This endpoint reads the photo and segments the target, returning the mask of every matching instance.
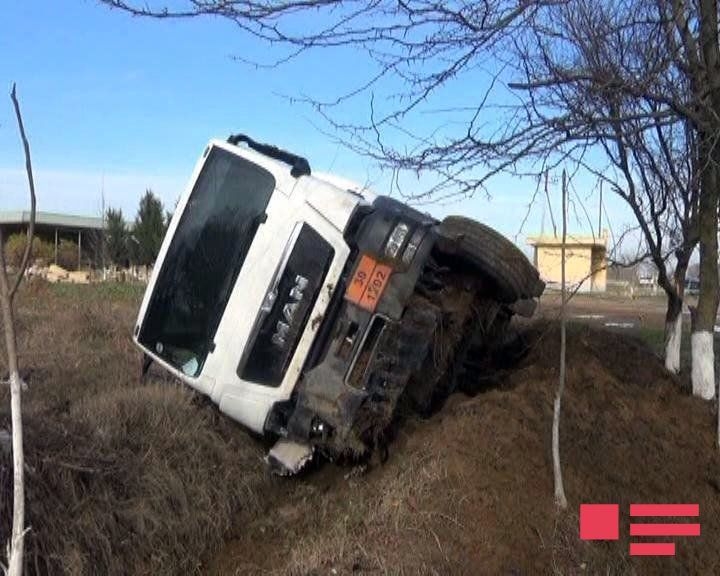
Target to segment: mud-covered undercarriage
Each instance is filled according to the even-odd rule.
[[[478,381],[466,379],[466,374],[481,374],[491,368],[496,351],[507,346],[512,336],[508,326],[514,314],[530,315],[544,287],[535,270],[517,248],[497,233],[472,220],[457,217],[433,226],[423,259],[413,279],[412,291],[404,300],[400,316],[394,318],[382,313],[371,314],[363,324],[352,305],[345,301],[341,305],[330,342],[321,359],[307,371],[293,398],[271,414],[270,429],[286,441],[299,443],[307,449],[306,457],[315,449],[330,459],[363,458],[378,450],[384,454],[388,434],[401,406],[406,406],[424,415],[430,415],[455,390],[469,391]]]

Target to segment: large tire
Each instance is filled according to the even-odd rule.
[[[515,245],[495,230],[472,219],[460,216],[449,216],[438,225],[439,236],[438,245],[441,250],[459,257],[469,263],[494,282],[497,294],[492,294],[501,302],[510,303],[523,299],[539,297],[544,289],[544,284],[535,268]]]

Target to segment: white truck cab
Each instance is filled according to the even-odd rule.
[[[256,433],[276,435],[282,446],[300,446],[303,461],[318,447],[328,454],[363,453],[391,421],[398,398],[423,366],[444,310],[440,301],[411,306],[440,244],[448,255],[458,249],[434,219],[396,201],[375,195],[341,178],[328,175],[313,175],[306,159],[237,134],[226,141],[213,140],[206,147],[179,202],[163,242],[138,315],[133,338],[146,357],[145,370],[152,360],[218,405],[220,410]],[[538,294],[515,294],[515,300]]]

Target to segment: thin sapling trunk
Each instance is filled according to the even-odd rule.
[[[562,179],[562,232],[561,255],[561,298],[560,331],[561,336],[560,347],[560,357],[559,380],[554,402],[552,433],[552,449],[555,504],[561,509],[567,509],[567,500],[565,494],[562,475],[559,444],[559,432],[562,396],[564,391],[565,382],[566,350],[566,306],[567,302],[565,268],[566,228],[566,174],[563,170]]]

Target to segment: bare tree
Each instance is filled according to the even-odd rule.
[[[36,206],[36,198],[29,143],[26,135],[14,83],[10,95],[13,103],[25,157],[31,207],[29,223],[27,229],[27,242],[20,266],[16,271],[16,277],[11,283],[5,261],[2,228],[0,228],[0,307],[2,311],[11,398],[12,441],[13,463],[13,517],[11,538],[8,544],[8,558],[7,575],[12,576],[20,576],[23,570],[25,523],[24,515],[25,505],[23,437],[21,400],[23,384],[19,371],[17,345],[14,318],[14,299],[30,259],[35,222]]]
[[[684,269],[696,242],[701,246],[700,294],[692,335],[693,393],[711,399],[715,390],[713,331],[718,304],[717,221],[720,118],[720,48],[718,42],[718,0],[551,0],[455,2],[424,0],[247,0],[240,3],[217,0],[189,0],[170,5],[160,1],[101,0],[106,4],[138,15],[160,18],[188,18],[211,15],[229,19],[245,32],[288,49],[277,63],[318,47],[356,46],[367,52],[377,65],[372,76],[358,81],[357,89],[328,100],[308,100],[349,146],[397,172],[430,172],[436,176],[435,184],[413,197],[468,195],[484,190],[487,180],[500,171],[537,175],[570,159],[601,175],[609,164],[614,170],[612,190],[628,203],[637,221],[649,255],[658,267],[661,285],[668,296],[666,366],[677,371]],[[463,77],[476,79],[479,90],[469,92],[467,104],[444,110],[436,126],[414,133],[411,120],[421,111],[436,111],[443,88]],[[339,110],[349,98],[369,94],[369,120],[343,122]],[[397,92],[374,98],[385,78],[393,78]],[[682,174],[673,171],[676,166],[688,167]],[[298,19],[310,12],[314,18]]]
[[[566,279],[565,273],[566,269],[567,210],[567,188],[566,173],[563,169],[562,176],[562,232],[561,255],[561,298],[559,379],[553,406],[552,445],[554,488],[555,504],[562,509],[567,509],[567,500],[565,495],[561,465],[559,442],[559,433],[562,398],[565,386],[566,366],[566,312],[567,302]]]
[[[657,96],[663,94],[679,102],[692,96],[689,91],[671,92],[684,84],[676,62],[667,52],[667,47],[660,39],[664,32],[662,19],[652,17],[652,4],[643,2],[606,2],[599,4],[579,0],[560,4],[550,13],[536,13],[531,26],[533,32],[516,44],[522,69],[512,86],[527,93],[524,109],[529,113],[520,120],[499,149],[491,146],[493,152],[520,158],[530,137],[536,141],[532,153],[547,156],[563,150],[591,171],[628,205],[634,215],[645,248],[634,260],[649,258],[658,269],[658,283],[667,295],[665,365],[671,372],[679,372],[685,272],[691,255],[698,241],[699,175],[697,159],[697,137],[687,119],[679,115],[673,103]]]
[[[162,2],[137,3],[120,0],[103,0],[106,4],[139,15],[161,18],[186,18],[209,15],[226,17],[251,34],[287,47],[291,58],[312,47],[363,46],[377,64],[376,74],[359,82],[356,90],[327,101],[309,101],[341,135],[346,144],[394,171],[433,172],[437,178],[433,187],[410,195],[414,199],[474,194],[498,171],[537,175],[570,157],[609,183],[612,190],[627,202],[638,222],[647,255],[659,269],[659,283],[668,296],[666,331],[666,367],[678,372],[684,278],[687,262],[698,240],[698,178],[689,159],[695,157],[695,127],[687,114],[693,98],[680,55],[664,40],[677,37],[679,28],[664,12],[671,0],[607,0],[599,4],[586,0],[510,2],[440,3],[424,0],[354,2],[347,0],[252,0],[236,4],[215,0],[166,5]],[[434,97],[449,84],[482,67],[489,58],[496,65],[484,91],[469,96],[467,106],[445,110],[437,128],[414,134],[404,125],[418,110],[431,111]],[[334,112],[348,99],[370,91],[370,117],[367,122],[343,123]],[[385,77],[401,78],[403,88],[382,107],[372,93]],[[310,9],[320,13],[315,28],[293,26],[297,17]],[[493,90],[512,104],[491,105]],[[401,147],[389,145],[399,133],[403,137]],[[490,114],[504,120],[491,125],[485,119]],[[530,157],[541,160],[533,166],[527,161]],[[439,128],[450,123],[457,129]]]
[[[610,183],[612,190],[626,202],[635,216],[644,247],[634,260],[649,259],[654,265],[658,274],[657,283],[666,294],[667,302],[665,332],[665,367],[674,374],[680,372],[680,353],[682,337],[682,313],[685,279],[690,258],[699,238],[698,220],[699,176],[696,166],[697,152],[693,135],[681,122],[661,122],[655,118],[646,127],[637,126],[635,122],[617,122],[613,124],[614,138],[601,141],[607,157],[615,170],[611,172],[597,173],[601,180]]]
[[[683,45],[687,63],[691,66],[692,78],[702,96],[699,117],[697,121],[700,143],[701,196],[700,201],[700,294],[694,320],[692,340],[692,373],[693,393],[707,399],[712,399],[715,393],[714,354],[714,329],[719,301],[718,262],[718,218],[717,213],[719,194],[717,187],[720,182],[720,149],[716,143],[720,132],[720,47],[718,43],[718,6],[714,0],[700,0],[698,13],[692,13],[688,7],[679,17],[698,22],[698,39],[693,38],[689,31],[692,25],[687,21],[683,23]]]
[[[633,210],[649,254],[659,271],[659,283],[669,297],[666,321],[666,367],[678,371],[684,277],[691,252],[699,241],[701,257],[701,292],[693,326],[692,391],[704,399],[714,395],[713,329],[718,303],[717,242],[717,138],[720,133],[720,78],[716,0],[702,0],[698,4],[683,0],[610,0],[600,3],[577,0],[533,13],[528,34],[515,41],[522,80],[512,85],[528,92],[522,107],[524,113],[503,137],[486,144],[500,158],[523,158],[531,141],[533,154],[552,156],[561,151],[576,158],[599,175],[606,177],[585,154],[601,150],[621,179],[612,188]],[[675,273],[669,274],[669,261],[675,257]]]

